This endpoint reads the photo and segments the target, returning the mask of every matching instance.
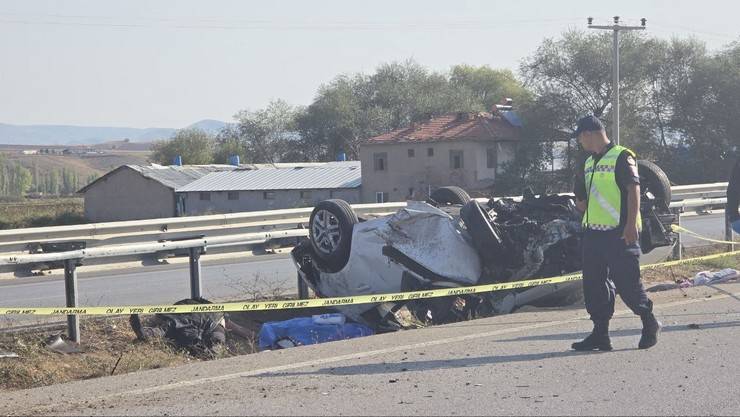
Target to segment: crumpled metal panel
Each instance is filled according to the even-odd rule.
[[[514,273],[510,279],[512,281],[525,279],[530,277],[539,270],[545,260],[545,252],[548,248],[557,243],[581,232],[581,224],[576,221],[556,219],[541,226],[539,233],[531,237],[523,255],[525,266]]]
[[[384,246],[391,245],[415,261],[432,271],[462,285],[472,285],[478,282],[481,272],[481,265],[476,251],[456,226],[453,218],[444,212],[424,203],[410,203],[408,207],[391,216],[379,218],[356,224],[353,231],[351,251],[347,265],[341,270],[335,273],[321,272],[316,289],[323,297],[334,297],[401,292],[402,273],[407,269],[392,261],[381,253]],[[375,303],[366,305],[346,306],[338,308],[348,317],[357,320],[360,314],[375,307]]]
[[[481,275],[482,268],[480,259],[475,249],[457,226],[456,221],[448,214],[426,203],[410,203],[408,207],[400,210],[389,218],[386,227],[379,230],[386,242],[400,251],[410,258],[426,268],[453,281],[466,285],[473,285],[477,283]]]

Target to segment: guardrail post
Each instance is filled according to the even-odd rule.
[[[300,274],[298,274],[297,280],[298,298],[301,299],[307,299],[309,295],[308,292],[308,287],[305,281],[301,278]]]
[[[733,230],[729,219],[729,216],[725,215],[725,241],[734,242]],[[727,250],[728,252],[736,250],[735,249],[735,245],[732,243],[727,245]]]
[[[189,248],[189,264],[190,278],[191,298],[197,298],[201,297],[202,293],[201,276],[201,266],[200,257],[202,253],[202,248]]]
[[[77,273],[76,269],[78,261],[77,259],[68,259],[64,261],[65,271],[65,284],[66,306],[69,308],[77,307],[78,296],[77,279]],[[80,339],[79,321],[77,315],[67,315],[68,331],[68,338],[76,343],[80,343],[81,337]]]
[[[673,253],[672,255],[673,259],[678,260],[682,259],[682,233],[676,233],[677,239],[674,245],[673,249]],[[681,226],[681,213],[682,209],[677,207],[674,211],[677,217],[678,226]]]

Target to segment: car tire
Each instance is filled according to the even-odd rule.
[[[431,200],[439,205],[446,205],[455,204],[464,205],[471,201],[471,198],[467,192],[461,188],[456,186],[448,186],[444,187],[441,187],[432,192],[430,196]]]
[[[475,247],[484,264],[494,264],[501,265],[506,264],[506,252],[504,244],[500,235],[493,227],[490,215],[476,200],[470,200],[460,211],[460,217],[472,239]]]
[[[641,194],[648,192],[652,193],[656,200],[656,207],[663,210],[668,211],[672,196],[670,182],[664,171],[654,163],[646,160],[638,160],[637,162],[641,185]]]
[[[322,201],[316,205],[310,216],[309,225],[309,234],[311,245],[316,255],[329,272],[336,272],[344,268],[349,258],[353,228],[358,222],[358,218],[347,201],[336,199]]]

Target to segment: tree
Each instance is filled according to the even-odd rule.
[[[231,154],[239,154],[245,162],[258,163],[269,163],[297,161],[303,159],[300,149],[300,136],[296,130],[296,117],[303,109],[290,105],[281,99],[270,102],[266,108],[254,111],[245,110],[241,111],[234,116],[237,122],[236,127],[230,127],[221,132],[217,140],[217,155],[221,159]]]
[[[493,69],[486,65],[478,67],[463,64],[455,66],[450,71],[450,85],[456,89],[467,89],[471,97],[475,99],[475,103],[480,106],[481,110],[490,110],[495,104],[500,103],[503,98],[512,98],[516,106],[531,100],[531,94],[516,77],[512,71],[507,69],[499,70]]]
[[[3,163],[0,172],[0,186],[0,190],[4,196],[5,195],[15,197],[23,197],[29,189],[31,185],[32,179],[31,171],[24,167],[18,162],[14,164]]]
[[[328,84],[321,87],[315,100],[296,121],[309,156],[313,160],[331,159],[339,152],[345,152],[352,158],[358,158],[360,143],[370,137],[445,113],[467,111],[489,111],[493,103],[498,102],[504,97],[512,97],[520,101],[529,95],[510,71],[493,70],[487,67],[456,66],[448,73],[433,72],[410,60],[402,63],[395,62],[382,65],[372,74],[341,75]]]
[[[171,139],[157,142],[153,145],[150,160],[163,165],[171,165],[176,156],[181,156],[184,164],[198,165],[209,164],[213,163],[214,155],[214,140],[212,136],[200,129],[194,128],[178,130]]]

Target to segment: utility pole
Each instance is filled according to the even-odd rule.
[[[612,65],[613,85],[613,94],[612,103],[614,110],[613,122],[611,135],[616,144],[620,145],[620,136],[619,125],[620,121],[619,102],[619,32],[625,30],[646,30],[646,18],[640,18],[641,26],[623,26],[619,24],[620,16],[613,16],[614,25],[605,26],[593,25],[593,18],[588,16],[588,28],[592,29],[613,30],[613,61]]]

